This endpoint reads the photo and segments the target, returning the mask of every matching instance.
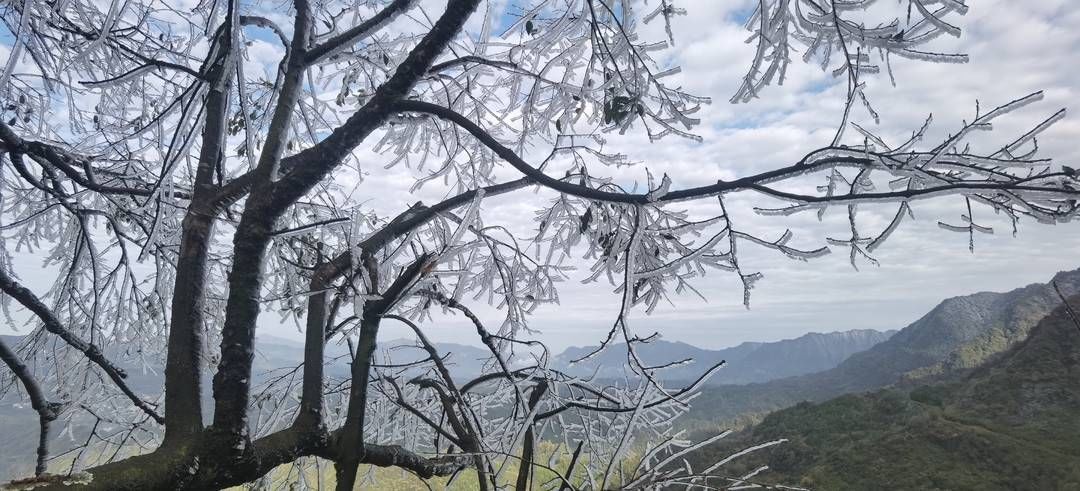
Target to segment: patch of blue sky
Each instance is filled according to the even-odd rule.
[[[507,29],[521,18],[521,16],[534,9],[537,3],[536,1],[531,1],[509,0],[505,2],[498,0],[493,0],[490,2],[491,8],[500,9],[493,14],[494,19],[492,32],[497,36]],[[621,18],[623,10],[622,2],[616,2],[609,8],[617,17]],[[542,10],[540,16],[547,10]]]
[[[510,1],[503,2],[503,1],[494,0],[489,2],[490,8],[494,9],[492,15],[493,21],[491,30],[494,36],[498,36],[519,20],[523,15],[533,8],[534,2]]]
[[[275,33],[270,29],[251,26],[244,30],[244,37],[250,41],[260,41],[275,45],[279,45],[281,42]],[[291,25],[290,27],[290,31],[286,32],[287,36],[291,31]]]
[[[757,2],[744,2],[744,4],[730,11],[727,16],[727,20],[738,25],[743,25],[747,23],[753,15],[757,7]]]
[[[821,94],[841,81],[829,78],[814,79],[801,90],[808,95],[812,95]],[[842,79],[845,84],[847,79]]]
[[[762,128],[766,128],[799,112],[799,110],[772,110],[768,111],[735,111],[736,117],[729,119],[718,119],[709,126],[714,130],[720,132],[727,130],[740,130]]]
[[[715,130],[747,129],[768,127],[799,113],[804,112],[805,107],[794,106],[762,111],[734,111],[734,117],[730,119],[718,120],[709,126]],[[813,80],[799,88],[799,97],[809,99],[822,94],[837,84],[846,83],[845,79],[834,79],[829,77]],[[729,103],[726,101],[714,101],[714,103]],[[771,89],[767,87],[765,91]]]

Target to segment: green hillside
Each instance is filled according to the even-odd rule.
[[[1037,324],[1030,337],[958,381],[838,397],[820,404],[804,403],[771,414],[757,426],[694,457],[699,463],[757,442],[785,438],[791,441],[742,460],[739,464],[748,471],[767,463],[771,469],[758,476],[761,481],[796,484],[817,489],[1080,489],[1080,329],[1061,306]],[[1080,306],[1080,294],[1070,301]]]
[[[865,351],[853,355],[834,368],[826,371],[750,385],[726,385],[706,388],[689,415],[697,424],[726,426],[756,421],[769,412],[792,406],[803,401],[819,402],[845,394],[874,390],[893,385],[908,386],[963,377],[973,369],[1026,339],[1036,323],[1061,302],[1050,283],[1055,281],[1066,295],[1080,294],[1080,270],[1059,273],[1047,284],[1034,284],[1004,293],[984,292],[946,299],[925,315],[886,340]]]

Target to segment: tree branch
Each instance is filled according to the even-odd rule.
[[[534,426],[535,420],[530,420],[524,436],[523,446],[516,485],[516,490],[521,491],[526,491],[530,489],[529,483],[534,462],[535,443]],[[548,389],[548,382],[541,380],[533,388],[530,394],[527,408],[530,414],[534,414],[540,402]]]
[[[436,58],[460,31],[465,22],[479,4],[479,0],[449,0],[445,11],[387,81],[377,88],[371,99],[321,142],[294,155],[293,159],[304,164],[295,165],[274,184],[272,191],[273,200],[268,212],[280,213],[302,196],[345,160],[358,144],[384,122],[394,110],[394,103],[405,97],[420,78],[424,76]]]
[[[308,66],[316,64],[338,53],[348,47],[373,34],[410,8],[417,0],[395,0],[372,17],[338,35],[331,38],[320,44],[309,49],[303,62]]]
[[[58,146],[38,141],[26,140],[17,135],[5,122],[0,121],[0,139],[8,151],[19,154],[24,154],[41,164],[50,166],[58,170],[74,182],[87,189],[104,194],[113,195],[139,196],[144,197],[151,196],[154,192],[152,187],[141,188],[122,186],[114,186],[100,183],[96,179],[88,158],[77,156]],[[173,194],[180,199],[191,199],[191,194],[185,191],[178,191]],[[85,175],[75,167],[82,167],[87,170]]]
[[[361,463],[365,463],[383,467],[400,467],[413,472],[423,479],[439,476],[449,476],[469,465],[471,457],[467,455],[447,455],[428,458],[423,457],[398,445],[387,445],[365,444],[365,455]]]
[[[202,407],[203,383],[203,359],[206,282],[210,244],[218,214],[205,205],[216,191],[213,180],[215,170],[223,163],[230,92],[236,56],[236,3],[230,2],[230,11],[217,44],[222,51],[212,50],[205,74],[208,82],[202,140],[194,181],[192,200],[181,223],[181,234],[171,306],[165,374],[165,410],[170,416],[163,441],[164,446],[187,444],[187,438],[203,429],[204,423]]]
[[[764,184],[803,174],[810,171],[831,166],[846,165],[861,167],[869,166],[875,161],[867,157],[840,156],[815,159],[807,163],[806,157],[799,163],[731,181],[719,181],[715,184],[672,191],[659,196],[648,193],[633,194],[600,190],[550,177],[527,163],[512,150],[504,146],[485,130],[463,115],[440,105],[414,100],[401,100],[394,105],[398,111],[430,114],[453,123],[465,130],[520,172],[539,184],[559,192],[587,199],[614,203],[641,204],[669,202],[711,197],[724,193],[745,190],[753,190],[775,197],[803,203],[846,203],[865,200],[883,201],[920,199],[969,191],[989,190],[1039,193],[1053,192],[1063,196],[1080,197],[1080,189],[1030,185],[1020,182],[986,181],[959,181],[930,187],[888,192],[831,195],[827,196],[807,195],[776,190]],[[821,153],[834,149],[831,147],[814,152]],[[871,152],[862,152],[866,155],[880,156]],[[852,150],[840,147],[846,152]]]
[[[89,344],[67,329],[54,314],[35,294],[12,278],[7,272],[0,268],[0,290],[15,299],[38,317],[47,331],[56,335],[73,348],[81,352],[92,362],[99,366],[122,392],[141,410],[160,424],[164,424],[166,420],[144,401],[135,394],[125,382],[126,373],[106,359],[97,346]]]
[[[39,425],[39,437],[35,475],[40,476],[45,473],[48,458],[49,432],[50,423],[58,417],[61,407],[59,403],[49,402],[45,397],[37,381],[26,365],[22,361],[15,352],[10,349],[4,341],[0,338],[0,359],[6,364],[23,386],[30,400],[32,408],[38,413]]]
[[[213,381],[215,408],[213,429],[222,436],[221,441],[223,448],[244,451],[247,443],[247,408],[250,397],[252,356],[254,348],[256,323],[259,313],[259,299],[262,282],[262,270],[266,248],[271,239],[273,226],[280,213],[271,213],[266,210],[272,187],[272,182],[286,144],[292,116],[299,99],[304,70],[302,59],[311,37],[313,14],[309,0],[294,1],[296,13],[284,80],[271,121],[266,140],[256,168],[252,172],[252,195],[246,204],[234,238],[234,263],[228,276],[229,290],[221,343],[221,360]]]

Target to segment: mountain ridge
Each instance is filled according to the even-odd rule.
[[[707,424],[742,425],[755,420],[764,414],[805,401],[822,401],[844,394],[873,390],[892,385],[909,385],[954,378],[995,357],[1025,339],[1036,324],[1061,302],[1051,283],[1056,282],[1066,296],[1080,293],[1080,270],[1058,272],[1048,283],[1034,283],[1006,292],[982,292],[945,299],[923,316],[884,341],[862,352],[854,354],[833,368],[819,372],[754,384],[707,387],[689,417]]]
[[[694,359],[693,363],[665,369],[657,375],[665,380],[678,381],[694,380],[708,367],[720,361],[726,361],[725,367],[714,375],[710,383],[746,384],[826,370],[835,366],[854,354],[889,339],[896,331],[877,331],[868,328],[825,333],[811,332],[795,338],[771,342],[745,342],[732,347],[715,350],[700,348],[681,341],[668,341],[661,339],[638,345],[636,351],[647,364],[662,364],[685,359]],[[571,362],[595,350],[595,346],[570,347],[552,359],[552,365],[577,376],[594,376],[598,378],[622,378],[630,374],[626,364],[626,344],[619,343],[611,346],[587,360],[576,363]]]
[[[0,457],[0,481],[6,476],[25,472],[32,467],[33,448],[36,443],[36,414],[8,397],[0,400],[0,434],[4,435],[10,455]],[[258,339],[253,370],[257,379],[262,380],[273,374],[272,370],[297,366],[303,361],[303,346],[299,341],[270,335],[261,335]],[[480,375],[490,368],[487,364],[489,351],[485,348],[455,343],[435,343],[437,349],[444,355],[455,376],[470,378]],[[129,381],[134,390],[151,398],[158,396],[162,388],[160,381],[161,369],[147,371],[128,366],[119,349],[111,358],[131,373]],[[389,350],[397,363],[426,358],[427,354],[418,348],[414,340],[400,338],[380,341],[380,356]],[[326,346],[326,359],[339,361],[326,363],[326,375],[333,377],[345,377],[349,375],[348,346],[332,343]],[[53,451],[60,451],[78,443],[57,433],[54,437]],[[759,349],[776,343],[749,342],[738,345],[744,349]],[[1,336],[14,348],[20,345],[22,336]],[[837,333],[818,334],[812,333],[802,337],[814,340],[827,339]],[[695,364],[692,372],[696,378],[702,369],[700,364]],[[209,411],[213,402],[208,399],[203,401]],[[555,362],[552,368],[566,368]],[[704,354],[714,353],[709,350],[699,350]],[[9,423],[19,428],[8,428]],[[681,342],[681,346],[691,346]]]
[[[1061,305],[1035,324],[1027,338],[954,380],[841,396],[818,404],[804,403],[770,414],[759,425],[736,435],[729,441],[704,450],[690,458],[697,466],[755,442],[786,438],[790,441],[738,462],[732,472],[751,470],[767,463],[771,469],[757,478],[764,483],[775,482],[825,489],[1080,489],[1080,423],[1080,325]],[[1080,294],[1069,298],[1070,305],[1080,306]]]

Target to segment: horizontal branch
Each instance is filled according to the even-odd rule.
[[[871,193],[854,193],[838,195],[807,195],[776,190],[764,184],[802,175],[823,168],[844,165],[866,168],[886,157],[872,152],[859,152],[865,156],[845,155],[826,155],[831,150],[854,151],[848,147],[829,147],[810,153],[798,163],[730,181],[720,180],[715,184],[661,193],[624,193],[600,190],[551,177],[528,164],[512,150],[503,145],[479,125],[456,111],[436,104],[413,100],[403,100],[394,105],[399,111],[425,113],[451,122],[465,130],[520,172],[539,184],[559,192],[587,199],[616,203],[639,204],[670,202],[711,197],[729,192],[753,190],[775,197],[805,203],[848,203],[858,201],[882,201],[920,199],[969,191],[1002,191],[1030,193],[1055,193],[1062,197],[1080,197],[1080,189],[1064,186],[1043,186],[1027,184],[1031,179],[1016,179],[1012,181],[981,180],[977,181],[966,180],[946,181],[940,185],[891,192]],[[882,166],[879,170],[902,174],[910,170]],[[825,155],[819,158],[809,159],[815,155]]]
[[[1059,194],[1062,198],[1071,197],[1080,197],[1080,189],[1075,189],[1051,187],[988,181],[961,181],[927,188],[909,189],[887,192],[850,193],[838,195],[808,195],[777,190],[763,185],[755,184],[748,184],[746,188],[774,197],[798,202],[806,204],[847,203],[866,201],[882,202],[899,201],[908,201],[918,199],[924,199],[953,194],[959,194],[965,191],[998,191],[1044,193],[1049,192]]]
[[[89,87],[102,86],[116,83],[131,78],[149,70],[155,69],[168,69],[182,72],[201,80],[206,80],[203,75],[187,66],[159,60],[149,59],[142,64],[119,75],[99,80],[85,80],[78,82]]]
[[[144,188],[106,185],[98,182],[94,176],[94,170],[89,163],[89,159],[74,155],[59,146],[38,141],[25,140],[19,136],[4,122],[0,122],[0,140],[8,151],[29,156],[36,162],[54,167],[74,182],[90,190],[104,194],[110,194],[147,197],[155,193],[151,187]],[[174,192],[175,197],[183,199],[190,199],[190,193],[184,191]],[[76,166],[84,168],[85,174],[79,171]]]
[[[425,479],[437,476],[448,476],[468,466],[472,462],[472,457],[468,455],[446,455],[428,458],[421,456],[398,445],[386,445],[364,444],[364,452],[363,463],[384,467],[399,467],[413,472],[420,477]]]
[[[719,181],[715,184],[673,191],[657,196],[651,193],[623,193],[600,190],[554,178],[531,166],[510,149],[498,142],[491,134],[463,115],[453,110],[436,104],[413,100],[402,100],[395,105],[395,109],[404,112],[426,113],[451,122],[466,130],[500,157],[520,172],[541,185],[566,194],[593,200],[617,203],[644,204],[655,202],[669,202],[716,196],[721,193],[746,188],[750,183],[768,182],[781,178],[805,173],[809,169],[846,163],[850,165],[871,163],[870,159],[849,156],[816,160],[812,163],[801,162],[796,164],[732,181]]]

